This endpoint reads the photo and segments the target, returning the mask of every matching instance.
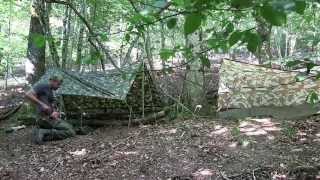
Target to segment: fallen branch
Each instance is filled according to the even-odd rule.
[[[124,126],[128,125],[129,121],[127,120],[84,120],[82,123],[86,125],[99,126]],[[143,118],[133,119],[131,121],[131,125],[135,125],[146,124],[154,122],[161,119],[161,118],[165,117],[166,113],[165,111],[159,111],[161,112],[154,113]]]
[[[22,106],[23,103],[22,103],[18,105],[11,110],[8,111],[2,115],[0,115],[0,121],[3,120],[10,118],[12,116],[17,112],[18,112],[18,111]]]
[[[152,122],[157,120],[158,119],[165,117],[166,114],[165,111],[159,111],[161,112],[150,114],[152,115],[147,116],[143,118],[138,119],[134,119],[130,122],[133,124],[143,124]]]

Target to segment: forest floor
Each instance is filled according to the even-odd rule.
[[[170,179],[174,180],[191,179],[203,180],[216,179],[227,180],[250,179],[254,180],[273,179],[303,179],[304,174],[318,174],[320,159],[320,117],[311,117],[311,118],[298,121],[287,121],[268,118],[258,119],[245,119],[237,121],[210,119],[197,119],[179,120],[159,125],[150,125],[135,127],[108,127],[100,128],[88,135],[78,136],[61,141],[47,142],[43,145],[35,145],[31,143],[31,126],[9,134],[0,133],[0,179],[96,179],[126,179],[130,180],[139,179]],[[8,126],[8,122],[0,122],[0,127]]]

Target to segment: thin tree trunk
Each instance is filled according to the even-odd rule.
[[[5,88],[3,89],[7,90],[8,86],[9,71],[10,65],[9,67],[9,62],[11,58],[10,52],[9,54],[8,52],[8,57],[6,59],[6,67]],[[12,6],[12,2],[10,2],[10,7],[9,12],[10,14],[8,20],[8,34],[9,46],[11,46],[11,20],[12,16],[11,18]],[[0,53],[0,57],[1,59],[1,55]]]
[[[164,29],[165,31],[164,25],[164,21],[161,21],[160,28],[161,26],[160,34],[161,32],[161,40],[160,38],[161,44],[161,49],[164,49],[165,48],[166,38],[165,40]],[[166,68],[165,67],[165,61],[161,59],[162,65],[162,69]]]
[[[71,39],[71,43],[69,52],[70,56],[69,54],[70,61],[67,62],[67,67],[65,68],[69,68],[69,69],[73,67],[73,59],[76,59],[73,57],[73,53],[75,48],[77,44],[78,36],[79,38],[78,30],[79,24],[76,20],[74,16],[73,17],[71,12],[71,22],[76,22],[73,24],[71,23],[70,29],[70,33],[71,33],[69,37],[73,37]]]
[[[70,3],[65,1],[55,0],[44,0],[49,3],[54,3],[63,4],[69,6],[75,13],[85,25],[88,31],[90,37],[89,39],[89,43],[99,52],[100,48],[104,53],[101,60],[102,61],[101,64],[105,64],[104,63],[105,60],[109,60],[114,67],[120,72],[122,72],[122,71],[117,65],[113,58],[112,58],[110,50],[103,44],[101,40],[96,34],[91,26],[84,16],[76,9],[74,5]],[[105,70],[104,67],[105,66],[102,66],[103,70]],[[97,45],[95,43],[96,41]]]
[[[78,41],[77,48],[76,64],[76,68],[79,72],[81,70],[82,60],[83,56],[82,56],[83,40],[84,31],[84,27],[83,26],[80,28]]]
[[[63,69],[67,68],[66,67],[66,64],[69,52],[68,54],[69,37],[70,36],[71,16],[71,9],[67,6],[66,5],[65,14],[65,18],[63,22],[64,32],[63,30],[63,35],[62,52],[62,60],[61,64]]]
[[[83,42],[84,32],[85,28],[83,24],[81,23],[79,23],[79,27],[80,27],[78,40],[77,47],[76,63],[76,67],[77,71],[80,71],[81,69],[82,61],[83,55],[82,57]],[[86,5],[84,1],[82,1],[81,6],[81,13],[82,13],[84,17],[85,15],[85,13]]]
[[[90,13],[88,18],[90,18],[91,24],[93,29],[96,29],[96,25],[95,21],[96,23],[97,9],[97,3],[98,2],[94,1],[94,4],[92,8],[90,8]],[[90,54],[91,60],[96,60],[98,58],[100,59],[100,63],[103,70],[105,66],[104,63],[104,62],[101,56],[99,57],[97,57],[97,53],[99,53],[99,51],[97,51],[92,45],[90,48]],[[94,64],[91,64],[91,71],[95,71],[97,70],[96,63],[92,63]]]
[[[41,0],[43,3],[44,4],[43,9],[40,15],[41,19],[41,21],[44,31],[46,35],[46,39],[48,43],[50,51],[51,56],[54,64],[55,66],[60,67],[59,62],[59,58],[60,60],[58,53],[55,43],[55,41],[52,35],[49,20],[49,15],[51,11],[51,4],[49,3],[44,3],[44,0]]]
[[[153,69],[154,71],[154,67],[152,55],[151,49],[150,45],[151,47],[151,42],[150,38],[149,27],[145,33],[145,49],[147,57],[148,63],[152,71]]]
[[[44,74],[45,70],[45,34],[43,30],[44,29],[41,22],[41,18],[39,15],[44,12],[39,12],[44,9],[43,8],[44,6],[44,2],[40,0],[33,0],[32,5],[32,7],[29,33],[28,40],[27,57],[33,67],[28,67],[35,70],[29,70],[29,72],[33,71],[33,72],[27,75],[27,80],[28,78],[29,83],[33,84],[34,83]],[[39,44],[39,40],[41,40],[41,44]]]

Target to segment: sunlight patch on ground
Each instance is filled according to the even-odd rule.
[[[302,136],[306,136],[307,134],[307,133],[300,131],[298,131],[297,135]]]
[[[236,148],[238,144],[238,142],[233,142],[227,146],[231,147],[229,148]]]
[[[316,142],[320,143],[320,138],[316,139],[314,139],[313,142]]]
[[[177,133],[177,129],[172,129],[168,130],[160,130],[160,132],[158,133],[163,134],[173,134]]]
[[[300,138],[299,141],[304,142],[308,141],[307,140],[307,138]]]
[[[265,124],[272,123],[271,120],[271,118],[262,118],[260,119],[254,118],[252,119],[251,120],[251,121],[255,121],[259,123]]]
[[[269,134],[264,130],[262,129],[256,129],[255,131],[250,132],[246,132],[244,133],[248,136],[256,136]]]
[[[228,147],[234,149],[238,147],[239,145],[245,148],[249,146],[251,142],[247,140],[244,140],[240,142],[239,141],[233,142],[232,143],[228,145]]]
[[[276,132],[281,130],[281,128],[276,126],[279,124],[277,123],[272,122],[271,118],[260,118],[262,119],[255,118],[251,118],[253,119],[249,119],[246,121],[241,122],[239,125],[240,132],[248,136],[253,136],[266,135],[270,132]],[[272,140],[275,138],[270,136],[268,139]]]
[[[210,135],[210,136],[217,135],[222,135],[227,133],[228,132],[228,128],[220,126],[218,127],[220,128],[215,128],[215,131],[211,132]]]
[[[270,135],[269,135],[266,137],[270,140],[274,140],[276,138],[274,136]]]
[[[123,155],[136,155],[139,153],[136,151],[127,151],[121,152],[123,151],[119,151],[116,153]]]
[[[214,172],[212,170],[208,169],[199,169],[197,172],[193,173],[193,176],[197,176],[195,177],[200,176],[210,176],[214,175]]]
[[[303,148],[295,148],[297,149],[292,149],[291,152],[302,152],[303,150]]]

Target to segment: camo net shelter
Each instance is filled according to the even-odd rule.
[[[218,111],[223,111],[231,109],[247,109],[259,107],[276,107],[297,106],[302,104],[306,104],[306,99],[311,91],[319,92],[320,88],[320,81],[315,81],[310,78],[300,82],[295,81],[299,72],[285,71],[269,68],[262,67],[258,65],[254,65],[226,60],[224,60],[221,66],[219,74],[220,80],[219,79],[218,100]]]
[[[131,118],[140,117],[142,113],[148,114],[160,111],[163,104],[160,96],[146,67],[140,63],[121,68],[122,72],[115,70],[106,70],[106,72],[83,72],[67,71],[59,69],[48,69],[42,78],[36,83],[47,82],[52,75],[59,75],[63,77],[63,84],[55,93],[60,101],[67,117],[73,119],[85,116],[86,118],[103,119],[126,119],[130,116]]]

